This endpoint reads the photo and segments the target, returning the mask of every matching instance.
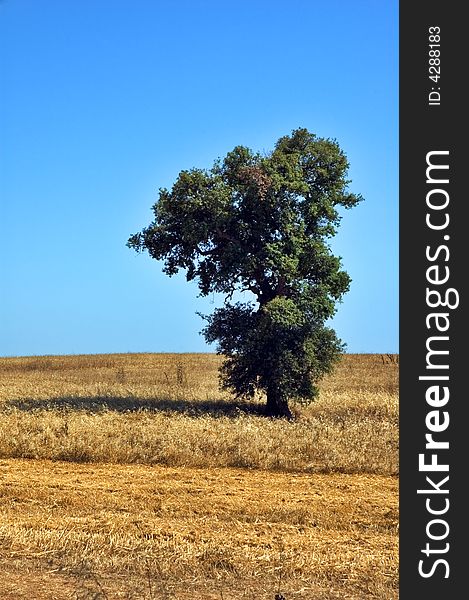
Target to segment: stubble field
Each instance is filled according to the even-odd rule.
[[[217,371],[221,359],[214,355],[115,355],[0,358],[0,561],[1,565],[0,596],[6,600],[69,598],[92,599],[130,598],[271,599],[281,593],[286,598],[395,600],[398,596],[398,357],[394,355],[346,355],[334,374],[322,382],[319,400],[307,407],[294,406],[296,421],[268,420],[260,414],[262,403],[237,403],[218,390]]]

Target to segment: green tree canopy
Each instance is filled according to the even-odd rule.
[[[171,276],[183,268],[188,281],[196,280],[203,297],[213,292],[225,294],[225,305],[206,318],[208,324],[203,331],[207,342],[218,342],[217,351],[226,358],[221,371],[222,385],[240,397],[252,397],[257,389],[267,394],[267,415],[291,417],[288,400],[310,401],[317,393],[316,383],[333,365],[343,350],[343,344],[325,323],[335,312],[337,303],[349,288],[350,278],[341,268],[341,260],[331,253],[327,240],[335,234],[340,221],[339,207],[352,208],[363,198],[348,191],[348,161],[336,141],[318,137],[304,129],[296,129],[291,135],[280,138],[271,153],[264,155],[238,145],[209,170],[195,169],[181,171],[171,190],[160,189],[159,198],[153,207],[155,219],[148,227],[130,237],[128,246],[139,251],[145,250],[155,259],[164,261],[164,272]],[[251,291],[253,301],[233,302],[234,293],[240,291]]]

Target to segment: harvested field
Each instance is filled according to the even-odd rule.
[[[295,407],[297,418],[293,423],[262,418],[259,403],[237,405],[218,391],[216,374],[219,358],[212,355],[112,355],[104,356],[48,357],[0,359],[0,397],[2,416],[0,431],[0,559],[2,566],[1,599],[104,598],[258,599],[273,600],[279,591],[288,599],[394,600],[398,598],[397,387],[398,358],[393,355],[348,355],[334,374],[322,383],[319,401],[308,407]]]

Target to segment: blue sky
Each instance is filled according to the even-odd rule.
[[[398,1],[241,0],[236,2],[133,0],[5,0],[0,3],[1,104],[0,109],[0,245],[0,356],[118,352],[214,352],[199,333],[203,325],[195,311],[210,312],[219,300],[197,298],[197,286],[186,283],[183,275],[167,278],[156,261],[125,248],[128,236],[149,224],[158,187],[170,187],[181,169],[212,166],[213,160],[240,144],[262,151],[271,149],[278,138],[301,126],[321,136],[335,138],[350,159],[351,190],[364,196],[366,201],[343,216],[340,232],[331,244],[354,281],[332,324],[351,352],[398,352]]]

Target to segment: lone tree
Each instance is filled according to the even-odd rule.
[[[217,341],[217,352],[225,357],[220,376],[223,388],[233,391],[237,397],[252,397],[258,389],[267,395],[266,415],[291,418],[289,399],[307,403],[317,395],[317,380],[330,371],[344,349],[343,344],[325,323],[336,311],[335,305],[349,288],[350,278],[341,268],[340,258],[331,253],[327,240],[335,234],[340,220],[338,207],[352,208],[363,198],[348,191],[348,161],[335,140],[318,137],[304,129],[296,129],[291,135],[280,138],[271,153],[262,155],[242,146],[237,146],[209,170],[195,169],[181,171],[171,191],[160,188],[159,198],[153,207],[155,219],[148,227],[130,237],[127,245],[138,251],[146,250],[153,259],[164,260],[164,272],[170,276],[184,268],[187,281],[197,280],[202,297],[214,292],[226,294],[224,306],[205,318],[208,323],[202,332],[209,343]],[[235,302],[232,296],[241,291],[252,292],[251,301]]]

